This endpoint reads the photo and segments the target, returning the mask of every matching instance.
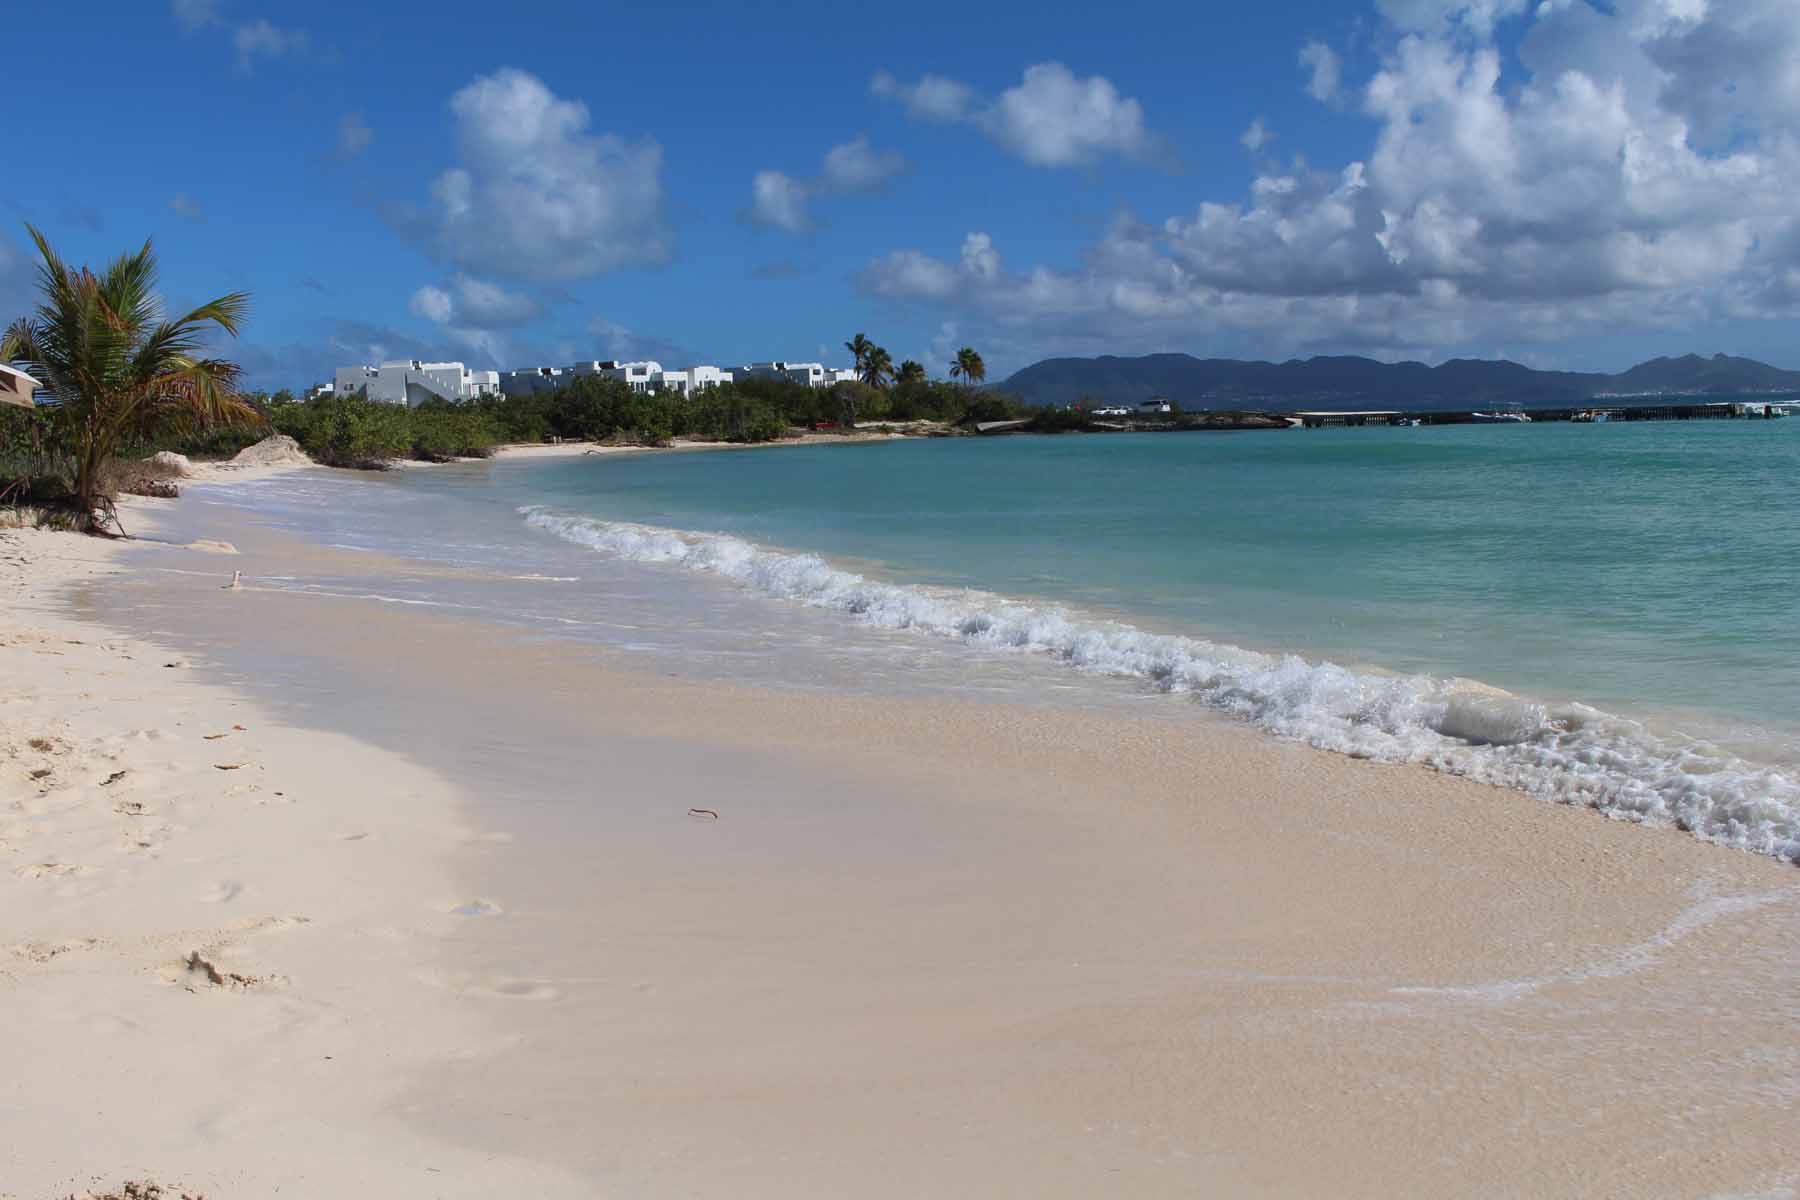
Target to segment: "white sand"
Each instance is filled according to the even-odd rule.
[[[258,574],[354,576],[393,568],[227,520],[234,558],[177,549],[132,550],[132,599],[110,609],[236,663],[279,662],[320,701],[310,716],[454,770],[458,785],[362,741],[310,731],[170,662],[190,659],[71,621],[53,596],[58,581],[112,571],[114,548],[70,536],[3,535],[5,706],[1,710],[0,1003],[10,1053],[0,1103],[0,1193],[31,1198],[145,1175],[228,1198],[275,1195],[834,1197],[995,1196],[1697,1196],[1791,1192],[1793,1113],[1800,1087],[1800,885],[1792,867],[1421,771],[1348,761],[1207,719],[1149,719],[920,700],[766,692],[670,678],[617,657],[407,610],[255,587]],[[135,506],[133,520],[183,528],[179,503]],[[224,982],[180,965],[198,950]],[[253,586],[220,590],[236,568]]]
[[[180,655],[71,621],[58,613],[63,586],[115,570],[119,546],[72,535],[0,531],[0,898],[0,1197],[40,1200],[145,1178],[221,1196],[586,1195],[553,1170],[430,1142],[407,1125],[393,1100],[407,1073],[428,1064],[498,1049],[495,1034],[444,996],[442,943],[463,921],[450,866],[490,850],[483,831],[463,824],[452,790],[428,771],[342,736],[289,728],[230,692],[198,684]],[[166,549],[169,565],[206,574],[209,588],[230,577],[222,561],[202,553]]]

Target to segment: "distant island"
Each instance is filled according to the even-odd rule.
[[[1282,362],[1200,359],[1187,354],[1164,353],[1137,357],[1058,358],[1041,361],[1000,382],[996,388],[1030,406],[1063,407],[1077,403],[1134,405],[1154,397],[1165,397],[1187,409],[1287,410],[1374,408],[1419,411],[1511,404],[1552,406],[1598,400],[1621,401],[1676,396],[1800,395],[1800,373],[1729,355],[1658,358],[1617,374],[1540,371],[1506,360],[1453,360],[1434,367],[1417,362],[1386,363],[1362,357],[1320,357]]]

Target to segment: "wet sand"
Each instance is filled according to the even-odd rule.
[[[242,553],[227,560],[162,548],[131,549],[72,595],[69,612],[113,645],[165,645],[190,668],[56,685],[49,657],[9,643],[8,670],[34,679],[33,720],[71,692],[70,736],[100,748],[146,725],[134,688],[167,687],[199,713],[253,712],[269,779],[303,771],[315,838],[229,808],[230,796],[191,802],[156,874],[95,853],[86,895],[62,896],[12,867],[46,855],[44,837],[7,855],[0,945],[102,937],[125,950],[0,961],[0,1015],[41,1032],[0,1107],[27,1196],[90,1172],[140,1170],[235,1196],[269,1194],[286,1180],[326,1183],[346,1155],[394,1195],[488,1196],[503,1177],[521,1194],[682,1196],[1713,1195],[1793,1189],[1792,1114],[1800,1097],[1800,876],[1783,864],[1419,770],[1343,760],[1176,706],[1145,717],[957,701],[763,690],[648,672],[628,656],[394,606],[256,588],[257,575],[382,575],[381,559],[299,544],[232,515],[155,505],[164,533],[226,534]],[[243,918],[311,916],[279,934],[251,931],[227,948],[246,974],[279,973],[280,988],[190,989],[165,977],[180,944],[144,941],[191,917],[170,898],[214,887],[199,838],[227,840]],[[392,878],[359,880],[325,832],[378,821]],[[212,744],[151,740],[175,791],[192,787]],[[306,1057],[318,1023],[365,1049],[336,1081]],[[106,762],[94,761],[66,799],[98,819]],[[102,1041],[90,1028],[99,1011],[128,1011],[142,1032]],[[26,622],[67,631],[37,583]],[[16,830],[18,785],[14,754],[0,817]],[[10,750],[22,717],[5,709]]]

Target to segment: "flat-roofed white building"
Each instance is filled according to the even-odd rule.
[[[621,380],[635,391],[648,391],[653,389],[664,372],[662,365],[654,360],[646,360],[626,362],[607,360],[593,360],[573,364],[569,370],[576,376],[596,376]]]
[[[741,369],[740,378],[786,379],[809,387],[822,387],[828,385],[827,369],[819,362],[792,362],[776,360],[767,362],[754,362]]]
[[[500,374],[499,389],[505,396],[523,396],[559,390],[568,382],[569,376],[563,369],[552,367],[535,367],[508,371]]]
[[[499,373],[492,371],[472,372],[461,362],[430,363],[419,360],[394,360],[371,366],[342,367],[336,371],[332,389],[335,395],[363,394],[372,401],[416,406],[432,400],[465,401],[493,394],[500,389]]]
[[[656,383],[659,390],[679,391],[684,395],[690,395],[703,390],[733,382],[734,373],[715,366],[706,365],[691,367],[679,370],[661,372]]]
[[[839,383],[860,381],[860,376],[856,368],[825,368],[825,377],[822,386],[829,386]]]

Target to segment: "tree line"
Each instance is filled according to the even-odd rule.
[[[849,429],[856,425],[929,421],[955,425],[1007,418],[1020,410],[1010,397],[923,377],[923,372],[877,385],[846,381],[821,389],[783,379],[750,378],[694,391],[637,391],[621,380],[594,376],[577,376],[556,390],[455,402],[435,400],[413,407],[373,402],[358,394],[299,401],[284,393],[252,400],[276,430],[294,437],[313,457],[331,466],[369,466],[404,457],[432,460],[485,456],[501,445],[558,440],[660,445],[676,438],[744,443],[775,442],[795,430]]]
[[[177,316],[166,315],[157,289],[158,265],[149,241],[97,271],[65,263],[36,228],[27,226],[40,257],[38,306],[0,334],[0,361],[18,362],[42,384],[55,403],[41,408],[0,407],[0,499],[60,506],[79,527],[100,531],[113,524],[109,468],[165,448],[198,457],[226,457],[274,431],[292,436],[316,459],[331,466],[377,466],[402,458],[437,460],[490,455],[498,445],[563,439],[657,445],[677,437],[743,442],[775,441],[793,431],[924,420],[956,425],[1013,417],[1022,411],[1013,398],[979,388],[987,376],[980,355],[970,346],[958,350],[948,381],[931,380],[922,364],[909,359],[895,366],[888,351],[860,332],[848,342],[858,379],[819,389],[785,379],[750,378],[686,394],[676,391],[638,392],[622,381],[581,375],[551,393],[405,406],[371,402],[363,394],[297,399],[288,391],[265,394],[241,391],[241,368],[206,351],[214,336],[236,336],[249,315],[249,296],[231,292]]]

